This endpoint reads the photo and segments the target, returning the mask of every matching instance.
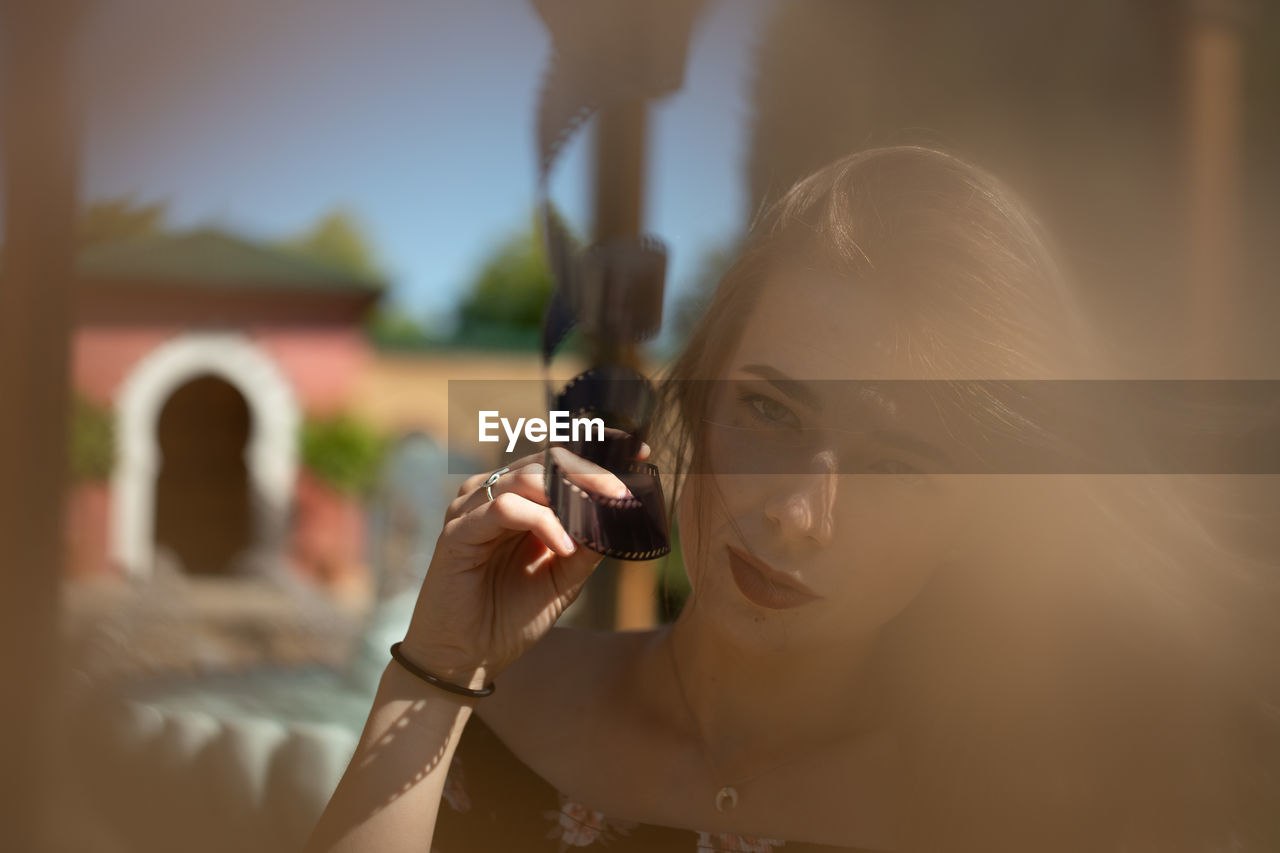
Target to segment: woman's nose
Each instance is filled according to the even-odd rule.
[[[837,493],[838,471],[835,453],[824,451],[813,458],[815,470],[808,474],[785,478],[788,487],[771,496],[765,504],[765,515],[780,526],[782,534],[788,538],[809,538],[821,545],[828,545],[834,536],[834,513]]]

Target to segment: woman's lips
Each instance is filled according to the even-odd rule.
[[[821,598],[818,594],[794,579],[776,570],[749,554],[731,546],[726,546],[732,576],[740,592],[751,602],[765,608],[778,610],[794,608]]]

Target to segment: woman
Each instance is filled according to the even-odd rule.
[[[551,627],[600,559],[572,542],[546,505],[540,456],[527,457],[485,489],[486,473],[469,480],[450,509],[402,651],[409,665],[473,690],[493,680],[497,693],[481,700],[435,688],[393,661],[386,670],[361,743],[309,846],[317,850],[484,850],[551,850],[607,844],[613,849],[1111,850],[1226,850],[1266,844],[1252,808],[1266,809],[1262,779],[1239,754],[1271,743],[1257,718],[1261,685],[1250,641],[1261,580],[1185,516],[1169,478],[960,475],[993,433],[1052,443],[1055,430],[984,386],[900,380],[1045,379],[1100,376],[1095,348],[1030,216],[994,178],[942,152],[905,146],[853,154],[802,181],[764,215],[663,384],[669,430],[657,447],[673,453],[674,506],[692,593],[675,624],[647,632],[605,634]],[[622,483],[554,448],[585,488],[620,496]]]

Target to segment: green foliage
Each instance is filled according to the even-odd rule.
[[[316,477],[338,491],[352,496],[366,493],[375,484],[389,441],[374,428],[346,414],[339,415],[321,418],[308,418],[302,426],[301,437],[302,464]]]
[[[71,424],[69,432],[71,477],[76,481],[101,482],[110,478],[115,462],[115,414],[108,408],[94,403],[78,394],[73,400]]]
[[[660,562],[658,570],[658,601],[660,622],[666,623],[673,622],[692,592],[682,554],[678,525],[673,523],[671,533],[671,552]]]
[[[284,248],[350,273],[365,280],[378,281],[384,278],[376,259],[376,253],[364,229],[355,216],[347,210],[337,209],[323,216],[305,232],[279,244]]]
[[[78,241],[83,246],[129,238],[156,236],[164,232],[167,212],[165,203],[138,204],[131,195],[112,198],[92,203],[82,211],[78,225]]]
[[[442,341],[428,331],[424,324],[403,308],[394,304],[380,303],[369,312],[365,320],[365,334],[377,349],[406,350],[433,348],[441,345]]]
[[[536,347],[545,309],[553,289],[552,279],[541,240],[535,229],[531,228],[506,239],[482,266],[472,283],[469,293],[459,308],[458,342],[478,344],[505,343],[509,345]]]
[[[511,351],[522,351],[537,350],[541,340],[541,330],[537,328],[524,328],[494,324],[473,324],[460,327],[454,334],[449,343],[453,348],[484,350]]]

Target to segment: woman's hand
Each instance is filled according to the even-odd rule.
[[[411,661],[456,684],[477,688],[491,680],[546,634],[576,596],[603,556],[573,542],[550,507],[545,492],[542,452],[518,460],[493,484],[491,502],[482,487],[490,472],[469,477],[450,506],[402,648]],[[582,488],[609,497],[627,496],[626,486],[610,472],[556,446],[550,450],[567,477]],[[643,445],[638,459],[646,458],[650,449]]]

